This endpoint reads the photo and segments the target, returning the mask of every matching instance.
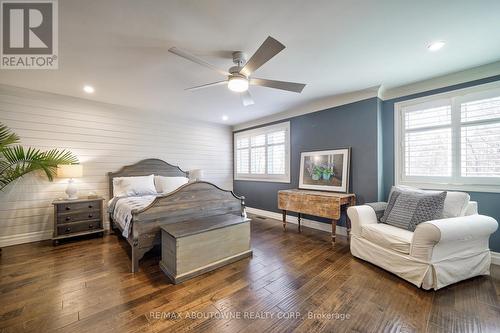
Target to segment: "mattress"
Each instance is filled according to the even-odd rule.
[[[108,210],[112,217],[113,221],[119,225],[122,231],[122,235],[127,238],[130,234],[132,223],[132,210],[139,210],[144,208],[151,204],[158,195],[146,195],[144,196],[116,197],[112,199],[108,202]]]

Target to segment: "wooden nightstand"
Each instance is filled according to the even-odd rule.
[[[103,200],[102,196],[97,198],[89,199],[85,198],[73,200],[56,200],[53,202],[54,208],[54,224],[53,241],[54,245],[57,245],[59,240],[84,235],[97,233],[102,236],[104,232],[103,225]]]

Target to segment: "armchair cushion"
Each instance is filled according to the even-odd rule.
[[[366,239],[384,248],[406,254],[409,254],[413,235],[413,232],[386,224],[380,223],[375,224],[367,224],[362,226],[361,236]]]

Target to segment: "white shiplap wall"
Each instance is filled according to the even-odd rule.
[[[0,121],[8,126],[21,137],[22,145],[35,147],[46,150],[53,148],[68,149],[78,156],[84,169],[84,177],[76,180],[79,188],[79,195],[86,196],[90,190],[108,199],[107,173],[146,158],[160,158],[185,170],[200,168],[204,170],[205,179],[227,189],[232,189],[232,136],[230,127],[170,117],[171,116],[64,96],[39,92],[0,85]],[[56,179],[52,184],[39,175],[30,175],[13,183],[0,193],[0,247],[20,243],[50,238],[52,234],[53,222],[52,200],[65,196],[66,180]]]

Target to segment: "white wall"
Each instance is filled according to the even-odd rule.
[[[21,137],[22,145],[35,147],[46,150],[53,148],[68,149],[78,156],[84,169],[84,177],[76,180],[82,197],[92,190],[108,199],[107,173],[146,158],[160,158],[185,170],[200,168],[204,170],[205,179],[227,189],[232,189],[232,136],[230,127],[186,120],[149,112],[75,98],[0,85],[0,121],[8,126]],[[66,180],[56,179],[52,184],[40,175],[30,175],[11,184],[0,193],[0,247],[20,243],[52,238],[53,212],[51,203],[54,199],[65,196]]]

